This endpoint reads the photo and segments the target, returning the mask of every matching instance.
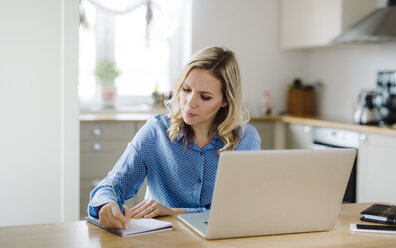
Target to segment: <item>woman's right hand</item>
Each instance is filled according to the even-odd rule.
[[[99,212],[99,220],[100,224],[106,227],[112,228],[125,229],[125,228],[128,224],[131,218],[130,214],[131,212],[127,206],[123,205],[125,216],[123,215],[117,202],[113,201],[106,204],[102,206]]]

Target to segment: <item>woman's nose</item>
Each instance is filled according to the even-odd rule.
[[[187,105],[191,108],[196,108],[197,106],[197,96],[194,94],[190,94],[187,100]]]

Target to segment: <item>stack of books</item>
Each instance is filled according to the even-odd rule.
[[[360,213],[364,216],[360,219],[363,221],[378,223],[382,225],[375,224],[377,225],[357,224],[351,224],[350,231],[368,232],[385,233],[392,234],[396,234],[396,206],[392,205],[382,204],[374,204]]]

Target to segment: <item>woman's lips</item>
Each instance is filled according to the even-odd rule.
[[[192,118],[198,115],[191,113],[187,111],[185,111],[185,112],[187,116],[187,117]]]

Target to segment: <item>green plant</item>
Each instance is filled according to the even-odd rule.
[[[107,59],[102,59],[96,64],[95,75],[100,79],[101,83],[106,84],[113,84],[115,79],[119,74],[120,73],[116,66],[115,62]]]

